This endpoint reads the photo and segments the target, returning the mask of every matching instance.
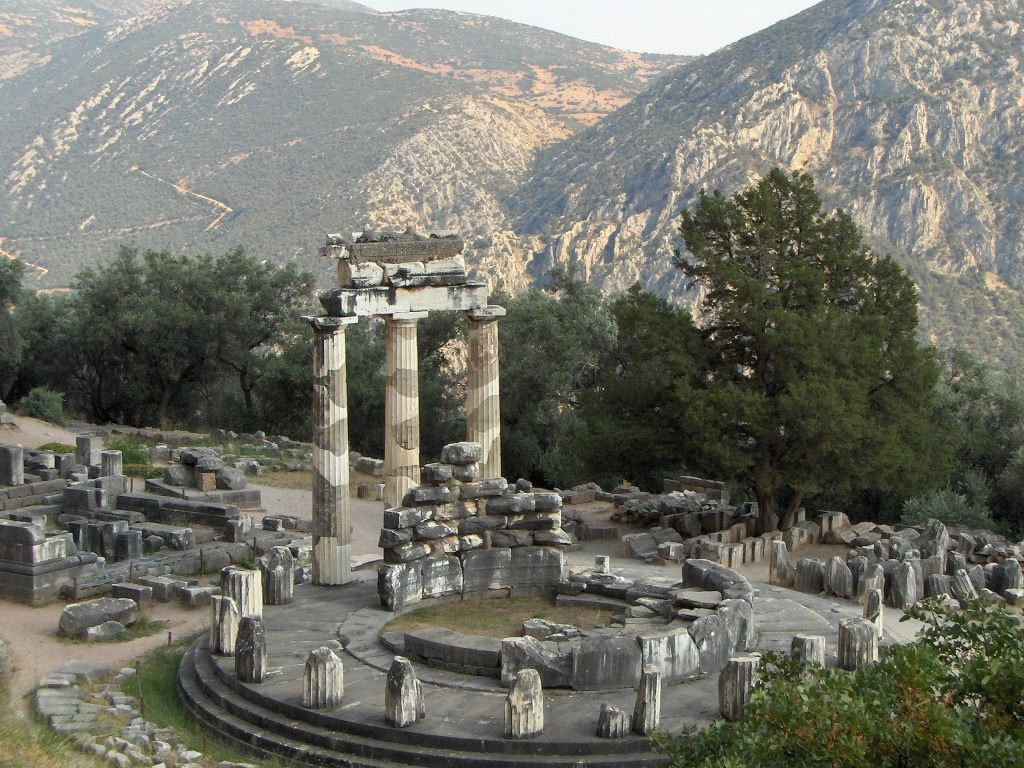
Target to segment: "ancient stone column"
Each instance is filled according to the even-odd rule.
[[[874,563],[866,568],[858,581],[856,591],[857,597],[857,601],[862,604],[866,601],[868,593],[872,590],[876,589],[884,591],[885,585],[885,573],[882,565],[878,563]]]
[[[428,315],[424,311],[386,316],[386,357],[384,502],[390,507],[400,505],[408,489],[419,484],[420,476],[419,441],[420,437],[418,375],[417,322]]]
[[[647,736],[657,729],[660,721],[660,715],[662,676],[659,668],[655,665],[646,665],[643,670],[634,709],[632,721],[632,729],[636,734]]]
[[[87,467],[98,466],[101,464],[102,441],[99,437],[90,435],[76,435],[76,462]]]
[[[272,548],[268,554],[259,560],[259,568],[262,580],[263,590],[263,600],[265,605],[286,605],[292,603],[294,598],[295,560],[287,546],[278,546]]]
[[[596,733],[597,737],[609,739],[624,737],[630,730],[630,719],[625,711],[612,706],[606,703],[602,703]]]
[[[791,640],[791,654],[794,658],[810,665],[819,666],[825,666],[825,637],[816,635],[797,634]]]
[[[385,693],[385,720],[388,725],[401,728],[409,726],[426,717],[425,704],[421,686],[416,676],[415,671],[409,659],[396,655],[387,675]]]
[[[234,600],[228,596],[211,596],[211,620],[209,644],[210,650],[214,655],[229,656],[233,655],[237,636],[239,620],[238,610]]]
[[[504,736],[509,739],[524,739],[542,735],[544,724],[544,703],[540,676],[536,669],[528,668],[518,671],[505,702],[504,715]]]
[[[838,633],[838,666],[842,669],[849,671],[854,671],[878,661],[877,628],[873,622],[854,618],[840,621]]]
[[[769,543],[769,582],[773,585],[792,589],[795,579],[795,570],[792,563],[785,543],[781,540],[774,540]]]
[[[884,624],[883,590],[879,589],[870,589],[866,595],[864,613],[864,618],[874,624],[876,628],[877,639],[881,640],[883,636]]]
[[[235,566],[228,566],[221,570],[220,586],[222,594],[233,599],[238,610],[240,618],[247,617],[262,617],[263,596],[262,591],[262,580],[259,571],[246,569]]]
[[[824,590],[824,566],[820,561],[810,558],[798,560],[793,588],[797,591],[816,595]]]
[[[721,715],[731,721],[736,721],[742,717],[757,679],[757,672],[760,661],[760,656],[753,655],[732,658],[728,660],[719,677],[719,702]]]
[[[113,450],[105,450],[101,451],[100,470],[100,475],[104,477],[119,476],[123,474],[123,469],[122,452]]]
[[[951,588],[954,596],[963,608],[970,601],[978,599],[978,594],[973,583],[965,569],[957,569],[953,575],[951,582]]]
[[[250,683],[262,683],[266,675],[267,640],[262,618],[250,616],[244,616],[240,619],[235,648],[235,668],[237,677],[241,682]]]
[[[916,575],[913,566],[910,562],[901,562],[892,573],[890,595],[891,603],[895,608],[904,610],[915,604],[918,600],[919,595],[917,587]]]
[[[501,478],[501,462],[498,319],[506,314],[505,308],[490,305],[480,309],[468,311],[467,401],[466,405],[467,423],[467,442],[479,442],[483,447],[483,458],[481,464],[482,478]]]
[[[24,451],[22,445],[0,445],[0,485],[15,486],[24,484]]]
[[[351,577],[350,559],[351,553],[349,479],[349,454],[347,400],[345,326],[357,322],[355,317],[320,317],[304,317],[314,330],[314,377],[313,422],[314,427],[312,537],[312,582],[318,585],[335,585],[347,583]]]
[[[303,706],[312,709],[331,709],[340,706],[344,691],[344,673],[342,661],[329,647],[324,646],[310,652],[305,665],[303,681]]]

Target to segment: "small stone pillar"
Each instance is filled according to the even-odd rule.
[[[606,703],[602,703],[600,711],[596,733],[598,737],[607,739],[622,738],[630,731],[630,719],[626,712]]]
[[[303,681],[303,706],[310,709],[331,709],[340,706],[344,691],[344,671],[341,659],[328,647],[324,646],[310,652],[305,665]]]
[[[262,581],[263,601],[265,605],[286,605],[292,603],[294,598],[295,560],[289,548],[285,546],[272,547],[268,554],[259,560],[259,568]]]
[[[655,665],[646,665],[643,670],[634,709],[632,721],[632,731],[640,735],[647,736],[657,729],[660,721],[660,711],[662,684],[662,677],[660,669]]]
[[[791,648],[791,654],[793,658],[810,665],[825,667],[825,636],[799,634],[792,637]]]
[[[878,640],[882,640],[884,629],[884,618],[883,593],[881,589],[872,589],[867,592],[866,596],[864,612],[864,619],[871,622],[876,628],[876,635]]]
[[[347,583],[351,577],[350,501],[349,496],[349,449],[347,401],[345,327],[358,321],[355,317],[317,317],[304,317],[314,331],[313,435],[315,448],[313,454],[312,547],[312,582],[318,585],[335,585]]]
[[[719,702],[720,712],[727,720],[734,721],[738,720],[742,717],[757,679],[757,673],[761,656],[751,655],[732,658],[728,660],[719,677]]]
[[[878,589],[884,592],[885,584],[885,574],[883,568],[878,562],[868,566],[861,575],[857,583],[857,601],[862,604],[866,602],[867,594],[874,589]]]
[[[959,569],[954,572],[951,581],[951,588],[954,596],[963,608],[970,601],[978,599],[978,593],[966,569]]]
[[[101,464],[102,441],[99,437],[90,435],[76,435],[76,463],[87,467],[98,466]]]
[[[114,450],[105,450],[101,452],[100,467],[100,476],[105,477],[118,476],[123,475],[123,469],[122,452]]]
[[[483,458],[481,464],[481,477],[486,478],[501,478],[501,462],[498,319],[506,315],[506,310],[499,306],[490,305],[486,307],[466,312],[468,323],[467,390],[466,414],[467,418],[467,442],[479,442],[483,447]]]
[[[540,676],[536,669],[528,668],[518,671],[506,699],[504,711],[504,733],[506,739],[524,739],[542,735],[544,724],[544,702]]]
[[[611,574],[611,557],[606,555],[600,555],[595,557],[595,561],[594,572],[598,574]]]
[[[406,657],[396,656],[387,674],[385,694],[385,720],[388,725],[399,728],[408,727],[426,716],[425,702],[420,684],[410,661]]]
[[[824,591],[824,565],[816,559],[810,558],[804,558],[797,562],[795,578],[793,587],[796,591],[816,595]]]
[[[24,451],[22,445],[0,445],[0,486],[18,486],[24,484]]]
[[[223,656],[232,656],[234,652],[239,623],[239,616],[237,606],[234,600],[230,597],[214,595],[211,599],[211,620],[209,644],[210,649],[213,654]]]
[[[385,448],[384,466],[385,504],[390,507],[399,506],[409,488],[419,484],[420,476],[419,441],[420,437],[418,374],[417,322],[427,316],[427,312],[410,312],[385,316],[386,336]]]
[[[129,531],[117,532],[114,544],[114,550],[115,560],[119,562],[123,562],[139,558],[143,556],[142,531],[134,530],[127,530]]]
[[[265,629],[261,617],[244,616],[240,619],[235,648],[235,668],[237,677],[241,682],[250,683],[261,683],[265,679],[266,673],[267,642]]]
[[[781,540],[774,540],[769,543],[769,581],[771,585],[789,588],[793,587],[795,579],[795,570],[789,556],[785,542]]]
[[[878,653],[877,630],[875,624],[867,620],[854,618],[840,621],[838,633],[838,666],[847,671],[855,671],[878,661]]]
[[[262,581],[259,571],[244,569],[237,566],[228,566],[221,570],[220,586],[222,594],[233,599],[238,610],[240,618],[249,617],[262,617],[263,596],[262,591]]]

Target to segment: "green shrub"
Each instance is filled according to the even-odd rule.
[[[122,462],[126,465],[149,465],[150,461],[151,449],[146,443],[137,438],[122,436],[110,441],[108,447],[109,450],[114,450],[121,451],[122,455]]]
[[[66,424],[63,411],[63,394],[59,392],[43,387],[38,387],[33,389],[23,398],[19,401],[18,410],[22,415],[39,419],[62,426]]]
[[[958,493],[948,488],[933,489],[920,496],[909,499],[905,502],[901,522],[910,525],[924,524],[930,519],[936,519],[947,525],[963,525],[973,529],[986,529],[991,530],[996,527],[990,512],[982,503],[970,501],[965,494]]]
[[[124,475],[130,477],[144,479],[158,479],[163,477],[164,470],[158,467],[154,467],[148,464],[136,464],[123,464],[122,470]]]

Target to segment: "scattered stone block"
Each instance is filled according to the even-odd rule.
[[[919,595],[915,570],[910,562],[902,562],[897,566],[892,575],[891,580],[890,598],[892,606],[903,611],[915,604],[918,600]]]
[[[795,570],[789,557],[787,546],[782,540],[769,541],[769,581],[771,585],[787,588],[792,588],[795,581]]]
[[[402,728],[410,726],[426,716],[425,702],[420,684],[410,661],[403,656],[396,656],[387,674],[385,690],[385,722],[392,727]]]
[[[244,569],[237,566],[229,566],[221,570],[220,586],[222,594],[233,599],[239,611],[240,618],[262,616],[263,597],[262,590],[262,578],[259,571]]]
[[[793,637],[791,644],[791,654],[793,658],[810,665],[825,667],[825,636],[798,634]]]
[[[423,596],[423,583],[421,567],[418,562],[395,564],[381,564],[378,569],[378,597],[382,607],[389,611],[400,612],[410,605],[421,600]]]
[[[639,684],[642,672],[643,657],[641,649],[635,638],[627,636],[599,636],[583,640],[576,648],[572,662],[572,686],[574,690],[598,690],[634,687]]]
[[[258,616],[241,616],[235,646],[235,669],[238,679],[245,683],[261,683],[265,679],[266,673],[267,641],[266,634],[262,619]]]
[[[481,443],[469,442],[460,442],[445,445],[442,450],[440,459],[441,463],[457,465],[466,465],[482,461],[483,459],[483,451]]]
[[[719,709],[722,716],[731,721],[739,720],[743,716],[746,706],[749,702],[751,693],[756,682],[760,660],[760,656],[753,655],[732,658],[728,660],[719,677]]]
[[[101,641],[116,638],[122,636],[126,630],[125,626],[118,621],[110,620],[96,626],[87,627],[80,636],[87,642]]]
[[[135,530],[127,530],[116,534],[114,545],[114,556],[117,561],[123,562],[140,558],[143,553],[143,543],[141,531]]]
[[[184,605],[191,607],[197,607],[210,604],[212,597],[220,592],[219,586],[183,586],[178,589],[178,594],[179,598]]]
[[[139,584],[127,583],[117,583],[112,585],[111,592],[111,597],[116,598],[125,598],[132,599],[140,610],[144,604],[152,603],[153,599],[153,591],[152,587]]]
[[[810,558],[805,558],[798,561],[795,575],[794,587],[797,591],[809,594],[818,594],[824,591],[824,566],[820,561]]]
[[[544,724],[544,710],[543,693],[540,676],[535,669],[523,669],[518,672],[506,699],[504,713],[504,727],[505,739],[523,739],[542,735]]]
[[[625,711],[602,702],[600,710],[596,734],[599,738],[612,739],[623,738],[631,731],[631,719]]]
[[[546,643],[529,636],[503,638],[500,656],[502,685],[509,686],[513,683],[518,672],[528,668],[536,670],[540,676],[543,686],[549,688],[566,688],[572,686],[572,661],[569,655],[560,653],[554,643]]]
[[[126,598],[98,598],[69,605],[63,611],[60,618],[58,629],[59,634],[65,637],[79,637],[90,627],[94,627],[109,621],[115,621],[123,625],[131,625],[138,617],[138,606],[134,600]]]
[[[871,622],[876,628],[876,633],[878,640],[882,639],[884,631],[884,617],[883,594],[882,589],[871,589],[866,594],[864,613],[864,619]]]
[[[846,599],[852,599],[854,595],[854,581],[852,571],[840,557],[836,556],[829,559],[825,567],[825,590],[827,594]],[[840,513],[828,513],[832,514],[842,514]]]
[[[341,705],[344,692],[344,670],[342,661],[329,647],[323,646],[309,653],[305,666],[303,680],[303,707],[310,709],[332,709]]]
[[[643,736],[648,736],[657,729],[660,721],[660,711],[662,688],[662,675],[660,669],[654,665],[644,666],[642,674],[634,709],[632,721],[632,728],[633,732]]]

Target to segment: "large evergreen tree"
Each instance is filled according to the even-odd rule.
[[[679,255],[675,263],[704,295],[698,322],[703,340],[705,376],[678,379],[676,391],[692,436],[700,440],[686,451],[697,466],[716,475],[737,478],[751,489],[759,503],[761,529],[788,528],[804,496],[824,488],[850,485],[913,488],[927,479],[932,442],[927,415],[939,369],[932,353],[917,343],[917,292],[911,280],[890,257],[877,257],[868,249],[851,217],[841,211],[826,214],[809,176],[775,169],[754,185],[730,197],[702,192],[696,207],[683,212],[679,228],[689,253]],[[775,512],[779,500],[785,501],[781,517]]]

